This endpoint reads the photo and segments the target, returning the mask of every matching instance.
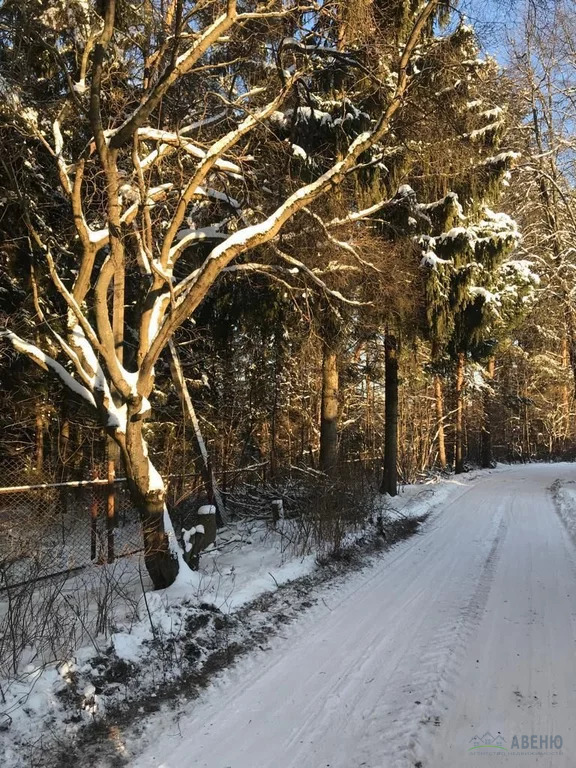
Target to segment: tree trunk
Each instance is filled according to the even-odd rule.
[[[39,401],[36,405],[35,430],[36,428],[36,451],[35,462],[37,472],[42,472],[44,468],[44,442],[45,422],[40,402]]]
[[[440,376],[436,374],[434,378],[435,405],[437,421],[438,461],[442,469],[446,469],[447,463],[444,422],[444,403],[442,382]]]
[[[393,496],[397,496],[397,462],[398,440],[398,357],[397,340],[395,336],[387,334],[385,341],[385,421],[384,444],[384,463],[381,492]]]
[[[456,377],[456,396],[457,400],[456,409],[455,450],[455,472],[458,474],[464,472],[464,459],[463,442],[464,438],[463,421],[463,398],[465,365],[465,357],[464,352],[459,352],[458,355]]]
[[[320,470],[332,476],[335,472],[337,464],[338,446],[338,413],[339,409],[338,396],[339,381],[338,368],[338,360],[336,352],[325,344],[323,353],[322,370],[322,391],[320,437],[320,453],[319,462]]]
[[[571,417],[570,394],[567,377],[563,386],[563,400],[564,422],[564,427],[562,433],[562,451],[565,451],[571,432]],[[562,367],[566,372],[566,377],[568,369],[571,365],[569,353],[569,342],[566,333],[563,337],[562,348]],[[573,390],[574,393],[574,385]]]
[[[144,558],[145,565],[152,581],[155,589],[162,589],[171,585],[175,580],[179,571],[179,565],[178,560],[170,550],[164,524],[164,515],[166,510],[165,503],[144,499],[140,510],[143,530],[145,551]]]
[[[175,539],[166,507],[166,491],[163,481],[148,457],[148,448],[142,434],[142,421],[136,403],[128,407],[126,435],[119,433],[114,436],[122,451],[125,461],[128,484],[132,499],[139,513],[143,532],[144,552],[144,562],[155,589],[162,589],[171,585],[178,576],[181,558],[177,555],[178,545]],[[174,539],[171,546],[169,535]]]
[[[217,526],[222,527],[226,522],[226,514],[223,500],[214,476],[206,446],[202,434],[199,423],[186,383],[177,349],[173,340],[168,343],[172,359],[172,379],[191,422],[202,462],[202,474],[208,498],[210,503],[215,502],[217,514]]]
[[[493,392],[489,389],[485,389],[483,396],[483,416],[481,466],[484,468],[491,468],[493,461],[492,420],[493,422],[492,404]],[[493,383],[495,367],[495,361],[493,356],[488,361],[487,375],[488,379]]]

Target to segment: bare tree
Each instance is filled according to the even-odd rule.
[[[37,315],[46,332],[46,342],[33,343],[9,328],[2,332],[15,349],[60,378],[65,385],[94,408],[121,451],[134,498],[141,512],[148,570],[157,588],[172,583],[182,562],[165,507],[165,484],[148,454],[145,425],[154,388],[154,367],[178,328],[193,315],[221,273],[267,267],[259,262],[262,246],[278,239],[292,217],[341,184],[390,131],[417,70],[410,62],[440,5],[439,0],[420,2],[398,53],[390,54],[390,64],[365,73],[387,95],[381,116],[351,141],[323,173],[304,184],[265,186],[265,170],[259,166],[258,145],[283,106],[296,100],[313,68],[328,57],[346,59],[346,52],[306,43],[306,29],[328,23],[334,10],[329,3],[238,3],[234,0],[191,3],[175,0],[161,6],[149,1],[137,11],[111,0],[95,6],[81,0],[52,4],[37,17],[22,3],[4,35],[6,47],[15,55],[24,16],[27,34],[49,63],[51,99],[32,101],[28,84],[3,81],[2,89],[9,88],[12,119],[27,141],[35,140],[38,155],[55,169],[73,218],[73,228],[56,231],[24,188],[18,190],[38,270],[45,270],[59,299],[46,302],[35,269],[31,281]],[[260,184],[257,207],[241,204],[233,191],[249,200],[248,190]],[[272,72],[260,82],[252,76],[255,50],[261,67]],[[223,222],[205,221],[207,205],[223,213]],[[285,263],[283,270],[306,269],[304,264]],[[284,38],[285,29],[300,30],[297,38]],[[59,322],[58,307],[65,311],[66,326]],[[239,258],[251,252],[256,263]],[[308,269],[310,279],[325,284]]]
[[[548,358],[549,364],[559,363],[565,373],[561,396],[563,416],[554,431],[553,440],[565,440],[573,432],[572,415],[576,377],[576,292],[574,287],[576,220],[573,171],[576,136],[574,131],[576,70],[574,65],[576,49],[574,41],[576,30],[574,23],[576,7],[572,0],[561,0],[542,6],[533,3],[527,7],[516,34],[510,42],[511,71],[518,89],[524,116],[521,132],[523,159],[520,169],[522,183],[514,187],[511,199],[524,233],[522,248],[527,258],[537,260],[543,280],[536,312],[538,334],[532,334],[531,345],[539,360]]]

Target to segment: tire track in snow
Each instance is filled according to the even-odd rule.
[[[511,529],[498,552],[499,561],[481,621],[470,640],[466,654],[459,668],[458,686],[451,690],[455,695],[439,729],[429,729],[435,737],[421,763],[424,768],[475,768],[479,753],[468,750],[473,738],[486,732],[502,734],[507,750],[498,754],[498,764],[526,768],[535,764],[548,768],[573,768],[576,733],[573,716],[576,709],[575,673],[576,611],[573,603],[576,579],[574,542],[556,514],[550,492],[559,476],[564,481],[574,481],[575,464],[516,467],[511,473],[506,515]],[[514,735],[558,733],[564,741],[562,753],[547,751],[535,753],[518,752],[512,747]]]
[[[317,606],[269,656],[234,673],[235,680],[210,694],[190,714],[187,726],[194,737],[184,737],[181,743],[154,747],[132,765],[142,768],[197,766],[201,768],[325,768],[412,768],[419,763],[428,767],[427,746],[438,735],[437,718],[440,722],[456,694],[462,664],[485,610],[507,530],[509,497],[515,490],[504,475],[488,476],[444,505],[423,528],[422,535],[402,544],[397,552],[332,594],[323,592],[331,605]]]
[[[456,612],[460,614],[452,623],[445,624],[432,638],[426,637],[427,642],[422,644],[422,654],[417,673],[403,687],[411,693],[418,694],[420,718],[414,723],[414,708],[402,719],[397,722],[397,729],[388,732],[390,748],[382,767],[404,768],[420,764],[424,768],[430,755],[435,727],[439,726],[453,696],[452,691],[456,690],[459,668],[470,638],[481,620],[490,592],[501,549],[508,526],[506,519],[501,517],[491,548],[486,557],[477,581],[477,585],[466,607],[462,610],[456,607]],[[398,674],[398,681],[405,679],[401,669]]]

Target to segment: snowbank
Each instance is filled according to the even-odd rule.
[[[551,487],[552,494],[556,509],[571,537],[576,543],[576,481],[568,481],[556,480]]]

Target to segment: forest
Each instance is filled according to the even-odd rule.
[[[255,521],[299,556],[339,557],[358,530],[394,539],[385,511],[423,484],[509,464],[573,461],[576,457],[576,175],[576,5],[573,0],[515,0],[500,5],[511,21],[505,26],[491,19],[490,4],[421,0],[0,0],[0,536],[0,703],[7,704],[2,679],[16,679],[31,650],[52,662],[80,637],[113,634],[112,610],[104,600],[92,629],[75,602],[73,640],[54,641],[64,630],[52,617],[61,592],[43,603],[52,639],[27,636],[38,584],[55,575],[114,564],[121,556],[138,556],[139,590],[150,593],[193,584],[209,551],[236,543],[229,533]],[[29,602],[12,592],[25,584]],[[145,604],[155,641],[153,611]]]
[[[1,249],[2,460],[25,463],[27,483],[46,463],[56,480],[85,479],[95,456],[110,452],[142,518],[149,570],[157,586],[169,585],[179,568],[166,534],[167,471],[189,471],[203,478],[191,491],[213,497],[213,483],[256,472],[257,483],[281,490],[297,474],[310,491],[367,484],[388,494],[434,470],[461,472],[498,461],[540,461],[574,457],[574,400],[576,357],[573,275],[574,9],[568,1],[547,8],[528,3],[508,44],[505,67],[483,51],[473,26],[447,3],[398,0],[304,3],[199,2],[11,2],[0,7],[0,72],[2,152]]]

